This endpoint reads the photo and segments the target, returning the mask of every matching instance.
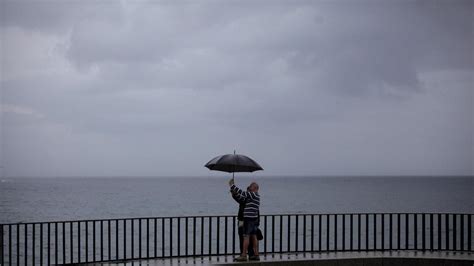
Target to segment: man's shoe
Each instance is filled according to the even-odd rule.
[[[260,261],[260,260],[259,256],[251,256],[249,259],[249,260],[254,261]]]
[[[246,256],[240,256],[235,258],[234,257],[234,261],[239,262],[244,262],[248,260]]]

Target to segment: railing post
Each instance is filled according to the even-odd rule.
[[[299,251],[298,250],[298,231],[299,223],[298,219],[299,215],[297,213],[295,216],[295,227],[296,225],[295,230],[295,252]]]
[[[280,253],[284,252],[283,251],[282,245],[283,241],[282,243],[283,229],[283,217],[284,216],[280,215],[280,244],[279,242],[280,246],[279,245],[280,249]]]
[[[110,260],[112,260],[112,249],[111,244],[112,242],[111,225],[112,222],[109,219],[107,222],[107,251],[108,257],[106,257]],[[100,261],[103,261],[104,259],[104,221],[100,221]]]
[[[358,232],[357,237],[358,235],[358,244],[357,248],[360,250],[362,250],[361,247],[361,238],[362,234],[361,229],[361,214],[357,214],[358,224]]]
[[[224,227],[225,234],[224,238],[225,244],[224,252],[227,256],[228,252],[228,218],[229,217],[225,216],[225,223],[224,225],[225,229]],[[187,244],[186,245],[187,247]]]
[[[401,226],[400,215],[402,214],[398,213],[397,214],[397,249],[401,249],[400,245],[401,243],[400,244],[401,236]]]
[[[186,217],[185,220],[185,247],[186,245],[185,251],[185,255],[188,256],[188,235],[189,231],[188,233],[189,228],[188,227],[188,223],[189,217]],[[227,219],[226,221],[226,231],[227,229]],[[227,236],[227,231],[226,233],[226,238]],[[227,245],[226,248],[227,250]]]
[[[146,253],[147,258],[151,257],[150,256],[150,251],[149,253],[150,245],[149,237],[150,231],[149,218],[147,218],[146,221],[146,229],[147,227],[146,234],[146,251],[147,249]]]
[[[434,235],[433,232],[434,228],[433,230],[434,223],[433,218],[434,220],[434,216],[431,212],[430,217],[430,250],[434,250],[434,246],[433,248],[434,241],[433,239]]]
[[[127,219],[123,219],[123,258],[124,260],[127,259]],[[133,245],[133,219],[132,222],[131,220],[132,224],[131,226],[132,228],[132,239],[131,237],[132,243],[132,247]],[[133,251],[132,252],[132,259],[133,257]],[[118,233],[117,236],[118,238]],[[118,252],[117,255],[118,257]],[[132,249],[133,250],[133,246]]]
[[[177,222],[176,226],[178,229],[178,236],[177,234],[178,239],[176,241],[178,245],[177,244],[178,254],[178,258],[181,254],[181,250],[180,252],[181,246],[181,220],[178,216],[177,218],[175,218],[179,221]]]
[[[467,227],[468,233],[468,249],[469,251],[473,251],[471,241],[472,243],[472,232],[471,228],[472,228],[471,224],[471,220],[472,214],[468,214],[468,229]]]
[[[460,250],[463,251],[464,251],[464,214],[460,214],[460,231],[461,229],[460,234]]]
[[[303,215],[303,252],[306,252],[306,222],[307,216],[305,215]]]
[[[275,217],[276,216],[272,215],[272,253],[275,252]]]
[[[158,257],[157,252],[158,251],[157,246],[158,241],[157,238],[158,236],[157,231],[158,227],[157,225],[158,219],[156,218],[154,218],[154,225],[153,223],[154,229],[154,257],[156,258]]]
[[[17,260],[17,265],[21,264],[20,263],[20,224],[17,224],[16,229],[16,240],[17,248],[16,246]],[[49,244],[48,247],[48,264],[50,264],[49,257]],[[48,224],[48,234],[49,232],[49,222]],[[49,233],[48,235],[48,245],[49,243]]]
[[[173,255],[173,235],[172,230],[173,232],[172,228],[173,220],[172,218],[169,218],[169,229],[170,229],[169,233],[170,249],[170,257],[174,256]]]
[[[384,250],[385,250],[385,215],[383,212],[381,215],[381,230],[382,234],[381,239],[381,249]]]
[[[28,223],[24,224],[24,261],[25,265],[28,265],[28,232],[27,234],[28,228]],[[57,254],[56,257],[56,264],[58,264],[57,261]],[[56,244],[57,242],[57,236],[56,238]],[[56,229],[57,227],[57,222],[56,224]],[[57,253],[57,248],[56,250],[56,255]],[[3,238],[3,235],[0,236]]]
[[[392,250],[393,248],[393,216],[391,212],[389,215],[390,222],[389,223],[389,250]]]
[[[236,217],[234,217],[236,216],[232,217],[232,229],[233,227],[232,232],[232,254],[233,254],[237,253],[235,251],[235,244],[236,238],[235,240],[236,232]]]
[[[211,255],[212,253],[212,220],[211,216],[208,217],[209,227],[209,231],[208,235],[209,239],[208,248],[208,255]]]
[[[40,265],[43,265],[43,224],[41,223],[39,223],[40,227]],[[10,264],[11,262],[11,257],[10,259]],[[11,243],[11,238],[10,241]],[[10,231],[11,233],[11,230]],[[11,252],[11,249],[10,250]]]
[[[65,227],[65,222],[62,222],[62,255],[62,264],[65,264],[66,262],[66,236],[65,231],[66,225]],[[33,255],[33,263],[35,259]],[[33,251],[34,249],[34,243],[33,245]],[[34,233],[33,235],[33,240],[34,238]]]
[[[78,221],[78,262],[81,263],[81,258],[82,260],[81,255],[81,223],[82,222]]]
[[[103,261],[104,259],[104,221],[100,221],[100,261]],[[110,245],[111,240],[110,239],[110,220],[108,220],[107,234],[108,234],[108,255],[109,253],[108,259],[111,260],[112,258],[111,254],[110,253],[111,248]],[[94,258],[95,256],[95,251],[94,253]]]
[[[193,217],[193,255],[196,255],[196,217]]]
[[[438,247],[437,245],[438,250],[442,250],[442,216],[439,212],[437,215],[438,220],[437,225],[438,239]]]
[[[337,219],[338,215],[336,213],[334,216],[334,250],[338,251],[338,243],[337,239],[338,241],[338,237],[337,230],[338,232],[337,223]]]
[[[353,248],[353,215],[351,212],[350,217],[350,249],[352,252]]]
[[[36,251],[36,245],[35,241],[36,237],[36,224],[34,223],[32,223],[32,235],[33,233],[32,240],[32,254],[33,260],[32,258],[33,264],[34,266],[36,262],[35,249]],[[2,265],[4,265],[3,263]]]
[[[201,243],[201,255],[204,255],[204,217],[201,217],[201,239],[200,237]]]
[[[369,215],[367,212],[365,221],[366,223],[366,249],[364,250],[369,250]]]
[[[450,230],[449,221],[449,214],[445,214],[445,227],[446,241],[446,245],[445,243],[446,250],[449,250],[449,228]]]
[[[73,222],[69,222],[69,228],[70,244],[70,262],[71,264],[74,263],[74,258],[73,258],[74,253],[73,244],[74,244],[73,237]],[[42,241],[42,239],[39,240]],[[40,238],[42,238],[41,236]],[[41,224],[40,225],[41,227]]]
[[[220,218],[221,217],[217,216],[216,233],[216,255],[219,255],[220,249],[219,250],[220,242],[219,244],[220,240]]]
[[[426,243],[425,245],[426,239],[426,220],[425,216],[426,216],[424,213],[420,215],[422,215],[422,228],[421,226],[422,230],[422,250],[425,251],[426,249]]]
[[[88,260],[88,241],[89,243],[88,238],[88,223],[90,222],[86,221],[85,222],[85,261],[87,264]]]
[[[418,250],[418,214],[416,213],[412,214],[414,215],[414,250]]]
[[[385,226],[384,222],[385,224],[384,218],[385,214],[383,213],[381,213],[381,242],[381,248],[379,249],[384,250],[385,238]]]
[[[288,225],[287,240],[287,251],[290,252],[291,250],[291,244],[290,246],[291,240],[290,242],[291,238],[291,215],[288,215],[288,222],[287,227]]]
[[[418,248],[418,221],[417,223],[418,214],[416,213],[414,213],[414,249],[417,250]]]
[[[12,248],[11,246],[12,244],[12,240],[11,225],[8,225],[8,247],[9,245],[8,252],[9,253],[8,256],[9,259],[8,260],[9,264],[12,264],[12,250],[11,252]]]
[[[0,263],[1,265],[5,265],[4,260],[4,225],[0,225]]]
[[[266,255],[267,251],[267,217],[265,214],[264,219],[264,235],[263,233],[264,237],[264,252]]]
[[[345,251],[346,234],[345,233],[345,225],[346,215],[344,214],[342,214],[342,250]]]
[[[12,226],[10,223],[8,226],[8,235],[9,241],[8,239],[9,250],[8,248],[9,255],[9,259],[8,261],[10,265],[14,264],[12,262]]]
[[[131,258],[134,259],[135,257],[135,221],[134,219],[130,219],[130,224],[131,222],[130,229],[130,248]],[[123,257],[126,259],[127,259],[127,256]]]
[[[453,250],[457,250],[457,215],[455,214],[453,214]]]
[[[139,227],[138,243],[139,249],[139,257],[141,260],[142,256],[142,219],[140,218],[138,219]],[[134,234],[133,235],[134,237]]]
[[[373,227],[374,239],[373,241],[374,245],[373,250],[377,250],[377,224],[376,213],[374,213],[373,216]]]
[[[64,222],[62,223],[63,231],[63,250],[63,259],[62,264],[65,264],[66,262],[66,223]],[[33,240],[35,239],[35,235],[34,230],[33,231]],[[33,241],[33,251],[33,253],[35,249],[35,245]],[[33,263],[34,265],[35,258],[34,254],[33,257]],[[33,229],[34,229],[34,223],[33,225]]]
[[[115,221],[115,230],[116,246],[116,260],[119,260],[119,228],[118,230],[119,226],[119,221],[117,218]],[[124,234],[124,238],[125,240],[125,236]],[[125,223],[125,218],[124,221]]]
[[[312,214],[311,217],[311,251],[314,252],[314,214]]]
[[[405,249],[408,250],[409,248],[409,215],[407,212],[405,215]]]
[[[55,222],[55,263],[57,266],[58,262],[58,224],[59,223]],[[26,223],[25,225],[25,263],[26,261],[27,257],[26,246],[27,240],[26,227]]]
[[[330,235],[330,216],[328,213],[326,216],[326,250],[329,251],[330,249],[330,245],[329,247],[330,241],[329,242]]]
[[[318,214],[318,250],[321,251],[322,249],[322,219],[322,215],[320,214]]]
[[[165,218],[161,218],[161,222],[162,226],[161,231],[162,249],[162,253],[161,257],[165,257]]]
[[[95,262],[96,260],[96,221],[92,221],[93,229],[93,260],[91,261]]]

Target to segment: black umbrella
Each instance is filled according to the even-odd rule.
[[[235,154],[235,150],[233,154],[229,154],[218,156],[209,161],[205,166],[206,167],[211,170],[223,171],[224,172],[233,173],[233,178],[235,172],[252,172],[264,169],[256,162],[252,159],[247,156],[239,154]]]

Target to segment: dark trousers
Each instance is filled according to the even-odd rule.
[[[238,226],[238,231],[240,247],[240,253],[242,253],[243,249],[243,226],[239,227]],[[252,241],[251,242],[249,238],[248,255],[250,256],[254,256],[254,253]]]

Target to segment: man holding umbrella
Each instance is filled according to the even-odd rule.
[[[239,194],[231,192],[232,198],[239,204],[239,208],[237,217],[238,223],[238,231],[239,241],[240,253],[244,252],[243,251],[243,246],[244,216],[243,218],[245,206],[245,201],[241,199]],[[255,256],[254,255],[253,245],[251,241],[249,241],[248,254],[251,257]],[[258,235],[258,231],[257,234],[257,239],[259,240]],[[247,187],[248,192],[250,187]],[[259,224],[259,219],[258,222]]]
[[[234,183],[234,179],[231,179],[229,182],[231,192],[235,194],[239,201],[244,201],[245,205],[243,215],[244,220],[243,235],[243,245],[242,254],[236,258],[236,261],[247,261],[247,253],[249,246],[250,241],[253,247],[254,255],[249,258],[249,260],[259,260],[258,247],[257,233],[258,227],[258,220],[260,201],[260,197],[258,193],[259,187],[256,182],[252,182],[249,187],[248,191],[244,191],[237,187]]]
[[[264,169],[259,164],[249,157],[241,154],[236,154],[234,149],[234,154],[227,154],[215,157],[204,166],[211,170],[220,171],[231,173],[233,177],[229,182],[231,189],[231,191],[238,202],[243,202],[245,205],[243,213],[244,222],[243,245],[241,256],[237,257],[235,261],[247,261],[247,251],[251,241],[253,245],[254,255],[249,258],[251,260],[260,260],[258,254],[258,241],[256,236],[258,229],[258,222],[260,201],[260,197],[258,193],[259,188],[258,184],[254,182],[250,184],[248,191],[244,191],[235,186],[234,181],[234,174],[237,172],[252,172]]]

